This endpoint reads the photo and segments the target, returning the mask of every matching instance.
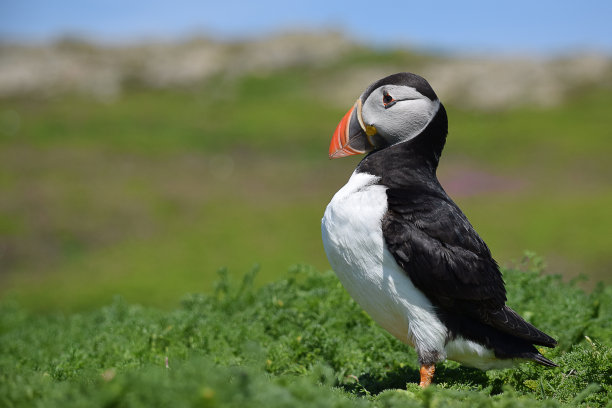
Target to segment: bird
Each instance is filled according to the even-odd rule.
[[[448,132],[448,117],[443,105],[427,80],[417,74],[400,72],[375,81],[361,95],[337,125],[330,144],[329,155],[331,159],[366,153],[343,187],[335,194],[325,210],[321,223],[323,244],[329,263],[346,290],[374,321],[402,342],[415,348],[420,366],[420,385],[423,389],[432,383],[436,365],[447,359],[483,370],[511,367],[523,361],[531,361],[550,367],[558,366],[542,355],[535,346],[556,347],[557,341],[525,320],[506,304],[506,290],[501,272],[489,249],[460,209],[440,185],[436,172]]]

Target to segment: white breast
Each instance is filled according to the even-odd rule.
[[[322,222],[323,243],[330,264],[345,288],[357,303],[380,325],[401,341],[415,347],[417,351],[437,352],[440,360],[447,358],[481,369],[510,367],[515,361],[496,359],[492,350],[474,342],[460,337],[449,339],[447,330],[437,317],[433,305],[412,283],[404,271],[398,266],[391,253],[387,250],[382,233],[382,219],[387,210],[386,187],[377,184],[379,177],[368,174],[355,172],[344,187],[337,192],[327,207]]]
[[[440,353],[440,357],[445,358],[444,345],[448,332],[436,316],[432,304],[412,283],[405,273],[397,264],[384,243],[381,221],[387,209],[386,187],[377,184],[378,177],[363,173],[353,173],[347,184],[337,192],[327,207],[322,222],[322,231],[324,247],[331,266],[348,292],[374,320],[402,342],[415,346],[417,350],[436,351]]]

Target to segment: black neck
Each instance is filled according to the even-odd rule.
[[[413,139],[371,152],[360,163],[357,168],[357,172],[366,172],[381,177],[384,185],[393,188],[411,186],[416,184],[431,183],[437,184],[436,171],[445,142],[448,130],[448,121],[444,107],[441,103],[437,114],[423,131]]]

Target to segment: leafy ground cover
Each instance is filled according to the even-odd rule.
[[[541,351],[560,366],[552,370],[527,363],[513,369],[482,372],[447,362],[438,367],[435,385],[422,392],[417,386],[418,374],[415,352],[385,333],[350,299],[332,272],[319,273],[310,267],[295,267],[283,278],[256,289],[253,284],[255,269],[235,285],[223,269],[212,293],[186,295],[178,309],[167,311],[131,304],[117,297],[109,306],[74,314],[33,314],[11,302],[3,302],[0,312],[0,406],[10,407],[124,406],[291,407],[309,406],[436,407],[550,407],[567,406],[610,407],[609,394],[612,390],[612,286],[599,285],[589,294],[556,276],[542,274],[540,260],[530,258],[503,273],[509,292],[509,304],[533,323],[559,340],[557,349]]]

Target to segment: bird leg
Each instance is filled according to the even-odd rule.
[[[428,365],[422,364],[420,368],[420,381],[419,385],[421,388],[425,388],[429,386],[431,383],[433,379],[435,371],[435,364]]]

